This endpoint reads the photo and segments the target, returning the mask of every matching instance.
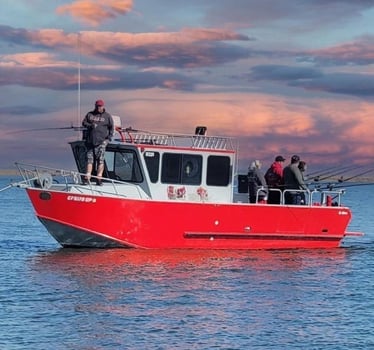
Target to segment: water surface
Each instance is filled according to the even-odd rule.
[[[0,349],[234,349],[374,349],[374,225],[373,220],[374,194],[371,186],[349,188],[343,202],[352,206],[354,218],[350,226],[350,231],[365,231],[365,236],[346,239],[342,248],[327,250],[228,251],[148,251],[115,249],[109,250],[76,250],[60,248],[34,216],[32,208],[22,190],[16,188],[0,193]],[[9,182],[9,178],[0,177],[0,190]]]

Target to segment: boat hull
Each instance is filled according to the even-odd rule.
[[[299,206],[288,206],[234,203],[230,204],[220,204],[171,201],[159,201],[111,197],[100,195],[73,194],[61,191],[47,191],[42,189],[28,188],[27,192],[35,210],[37,216],[51,234],[62,246],[107,248],[118,247],[153,249],[269,249],[296,248],[327,248],[338,247],[345,235],[345,231],[351,218],[351,211],[345,207]]]

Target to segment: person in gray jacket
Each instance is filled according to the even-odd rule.
[[[293,155],[291,158],[291,163],[285,167],[283,171],[284,181],[284,187],[286,191],[285,194],[285,204],[293,204],[298,205],[302,204],[303,194],[300,190],[307,190],[308,189],[304,181],[303,176],[299,168],[300,157],[297,155]],[[288,191],[290,190],[298,190],[300,191]]]
[[[255,203],[257,202],[262,203],[266,203],[267,199],[268,192],[267,185],[265,178],[261,170],[262,163],[258,160],[254,160],[251,164],[248,171],[248,181],[249,203]]]
[[[111,141],[114,133],[114,125],[112,117],[105,109],[103,100],[97,100],[95,103],[95,109],[87,114],[82,122],[82,126],[86,128],[86,132],[84,134],[85,143],[87,150],[86,156],[87,160],[87,166],[86,175],[83,181],[84,184],[89,183],[94,165],[96,165],[97,177],[96,184],[102,186],[102,177],[104,169],[104,157],[107,144]]]

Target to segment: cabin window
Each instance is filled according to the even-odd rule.
[[[158,180],[159,169],[160,163],[160,156],[159,152],[147,151],[145,152],[144,153],[144,157],[149,176],[152,183],[156,183]]]
[[[166,183],[177,184],[181,183],[180,171],[181,155],[179,154],[171,154],[167,153],[163,155],[162,164],[161,182]]]
[[[207,185],[214,186],[227,186],[230,182],[230,172],[231,174],[230,158],[226,156],[208,156],[207,175]]]
[[[202,167],[202,156],[198,155],[182,154],[169,153],[165,153],[162,158],[162,163],[161,182],[164,183],[176,184],[197,185],[201,185]]]
[[[113,152],[107,151],[105,154],[105,161],[108,174],[110,178],[122,181],[131,182],[142,182],[143,180],[137,156],[132,150],[125,150]]]

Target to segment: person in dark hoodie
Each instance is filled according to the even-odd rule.
[[[86,175],[83,181],[84,184],[88,184],[95,164],[97,177],[96,184],[100,186],[102,185],[102,179],[104,168],[104,158],[106,147],[109,142],[112,138],[114,133],[114,125],[112,117],[105,109],[103,100],[97,100],[95,103],[95,109],[87,113],[81,125],[86,128],[85,136],[85,142],[87,150],[86,156],[87,162],[87,166]]]
[[[291,158],[291,163],[285,167],[283,173],[285,186],[285,190],[289,190],[285,194],[285,204],[293,204],[297,205],[302,204],[303,194],[300,190],[306,190],[308,189],[305,183],[301,172],[299,168],[300,157],[297,155],[293,155]]]
[[[284,182],[283,179],[283,163],[285,160],[284,156],[278,155],[265,174],[265,179],[269,189],[268,200],[268,204],[281,204],[281,192],[283,189]]]

